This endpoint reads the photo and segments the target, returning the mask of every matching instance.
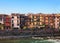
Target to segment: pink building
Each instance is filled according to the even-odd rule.
[[[60,15],[58,14],[56,14],[55,17],[55,28],[60,28]]]

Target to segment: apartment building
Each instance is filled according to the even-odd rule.
[[[25,14],[20,14],[20,27],[22,30],[25,26],[26,28],[26,23],[25,25],[26,21],[26,17]]]
[[[60,30],[60,14],[55,14],[55,28],[58,29],[59,28]]]
[[[11,16],[11,23],[12,29],[20,29],[20,14],[16,13],[12,13]]]
[[[45,20],[44,22],[44,16],[46,15],[42,14],[38,14],[40,15],[40,27],[45,27],[45,22],[44,24]]]
[[[36,14],[29,13],[28,15],[16,13],[12,13],[11,15],[1,14],[0,15],[0,29],[3,29],[1,30],[6,29],[17,29],[30,28],[37,28],[35,27],[40,28],[42,27],[47,28],[57,28],[55,29],[59,28],[60,30],[60,14],[44,14],[40,13]]]
[[[4,29],[12,30],[11,29],[11,16],[9,15],[4,15],[4,19],[3,17],[4,23]]]
[[[54,14],[45,14],[44,19],[45,24],[47,28],[54,28],[54,20],[55,22],[54,18]]]
[[[34,28],[39,27],[37,28],[44,27],[43,24],[44,26],[44,16],[41,14],[29,14],[28,16],[30,19],[30,28]]]
[[[27,22],[28,17],[26,16],[24,15],[26,14],[22,14],[14,13],[12,15],[11,13],[11,17],[12,21],[11,19],[12,23],[11,21],[12,25],[12,29],[23,29],[25,26],[27,28],[28,27]]]
[[[3,18],[4,17],[3,14],[0,14],[0,30],[3,30],[4,29],[4,25]]]
[[[31,18],[30,18],[27,16],[25,16],[25,26],[28,28],[32,28],[30,26],[31,22]]]

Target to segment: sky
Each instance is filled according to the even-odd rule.
[[[4,13],[2,14],[6,13],[4,14],[17,13],[26,13],[24,14],[29,13],[60,13],[60,0],[0,0],[0,13]]]

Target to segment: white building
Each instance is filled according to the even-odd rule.
[[[12,16],[11,23],[12,21],[12,28],[15,29],[20,29],[20,15],[18,14],[13,13]]]

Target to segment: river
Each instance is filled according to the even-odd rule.
[[[60,40],[56,39],[45,39],[47,40],[41,39],[43,40],[39,39],[20,39],[10,40],[12,39],[8,40],[7,39],[5,40],[0,40],[0,43],[60,43]]]

